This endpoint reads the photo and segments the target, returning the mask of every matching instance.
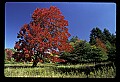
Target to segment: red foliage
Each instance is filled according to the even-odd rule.
[[[39,59],[39,62],[44,63],[42,62],[44,61]]]
[[[30,54],[31,57],[33,54],[31,52],[36,50],[37,51],[43,52],[47,50],[47,49],[51,49],[52,51],[52,53],[58,54],[60,54],[58,53],[62,51],[66,51],[69,52],[73,49],[72,47],[67,41],[70,36],[70,34],[68,32],[68,28],[65,27],[68,26],[68,21],[64,19],[64,17],[58,8],[54,6],[52,6],[48,9],[49,8],[41,8],[43,9],[38,8],[33,12],[32,16],[32,20],[29,24],[25,24],[21,29],[19,32],[17,37],[20,38],[18,42],[17,41],[14,48],[18,50],[19,51],[23,52],[24,54],[26,53]],[[59,52],[56,52],[55,48],[59,50]]]
[[[53,63],[58,62],[66,62],[66,60],[62,59],[61,59],[58,57],[52,57],[51,60]]]
[[[107,51],[107,49],[104,43],[98,38],[96,38],[96,44],[99,48],[100,47],[105,51]]]
[[[13,51],[9,49],[5,49],[7,61],[8,59],[10,61],[12,57]]]

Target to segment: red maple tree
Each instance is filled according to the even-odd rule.
[[[60,52],[65,51],[69,52],[73,49],[72,47],[67,41],[70,36],[70,33],[68,33],[68,28],[65,27],[68,26],[68,22],[57,7],[53,6],[49,7],[51,8],[38,8],[34,11],[32,15],[32,19],[30,23],[28,24],[24,24],[23,26],[20,30],[18,34],[17,38],[20,38],[19,41],[16,42],[14,48],[18,50],[16,51],[21,51],[24,55],[25,58],[25,54],[29,54],[29,56],[31,56],[35,55],[35,57],[33,65],[36,66],[35,64],[37,64],[34,62],[38,62],[37,58],[37,54],[38,55],[40,54],[44,56],[44,52],[49,49],[51,50],[53,54],[55,54],[59,55]]]

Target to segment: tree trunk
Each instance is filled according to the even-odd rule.
[[[38,61],[37,54],[35,54],[35,60],[34,58],[32,67],[36,67],[39,60]]]
[[[33,54],[35,55],[35,59],[33,61],[33,65],[31,66],[36,67],[38,62],[39,62],[39,59],[42,59],[44,63],[44,59],[43,56],[44,52],[37,51],[37,54]]]
[[[34,60],[33,63],[32,67],[36,67],[38,62],[38,60]]]

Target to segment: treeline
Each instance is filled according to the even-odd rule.
[[[61,58],[66,60],[68,61],[64,63],[70,63],[74,64],[81,63],[95,62],[95,63],[99,62],[110,61],[114,62],[115,61],[116,51],[116,35],[110,33],[108,29],[105,28],[103,31],[97,27],[95,29],[94,27],[91,31],[90,36],[90,41],[88,42],[84,40],[80,40],[77,36],[73,36],[69,41],[72,46],[73,46],[74,50],[71,52],[70,53],[66,52],[61,53]]]
[[[63,63],[67,63],[75,64],[82,63],[88,63],[93,62],[98,63],[96,62],[110,61],[114,62],[115,61],[116,53],[116,35],[110,33],[108,29],[105,28],[103,31],[97,27],[95,28],[94,28],[89,32],[91,32],[90,35],[90,41],[88,42],[84,40],[80,40],[77,36],[73,36],[70,40],[67,41],[73,46],[73,50],[70,52],[64,52],[60,53],[60,58],[65,60],[67,61]],[[12,61],[14,61],[13,54],[18,51],[14,50],[16,49],[5,49],[5,62]],[[25,60],[27,59],[26,57]],[[47,62],[46,60],[45,62]]]

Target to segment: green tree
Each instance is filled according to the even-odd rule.
[[[60,58],[66,60],[65,64],[66,63],[70,63],[73,64],[77,63],[77,58],[79,57],[75,54],[72,54],[68,52],[61,52],[61,54]]]
[[[106,41],[106,45],[105,43],[107,49],[107,53],[111,48],[112,46],[110,42],[108,41]]]
[[[113,61],[114,63],[116,56],[116,47],[111,47],[108,52],[108,59],[109,61]]]
[[[100,58],[103,60],[109,59],[108,60],[114,61],[115,57],[116,49],[116,35],[110,33],[108,29],[104,28],[103,33],[99,28],[95,27],[97,28],[93,28],[91,31],[89,44],[90,43],[92,45],[97,45],[97,47],[101,48],[101,51],[100,52],[102,55]]]
[[[76,43],[76,45],[75,45],[73,53],[77,53],[75,54],[79,55],[80,60],[78,61],[87,61],[89,58],[90,46],[91,46],[87,41],[83,40],[79,41],[81,42]]]
[[[103,34],[105,37],[105,41],[107,49],[108,56],[108,60],[111,61],[115,61],[116,51],[116,35],[110,33],[108,29],[105,28],[103,32]]]
[[[110,44],[111,42],[112,46],[114,46],[115,48],[116,44],[116,35],[112,34],[111,37]]]
[[[98,38],[102,39],[103,35],[101,30],[97,27],[95,29],[94,27],[91,31],[90,35],[90,39],[89,43],[92,45],[96,44],[96,38]]]
[[[93,46],[91,46],[90,56],[91,60],[95,62],[95,63],[100,61],[107,60],[108,57],[106,52],[100,47],[96,47],[94,44]]]
[[[115,61],[116,53],[116,47],[112,45],[108,40],[106,43],[106,44],[108,56],[108,60],[111,61]]]
[[[103,41],[105,44],[107,40],[110,41],[111,39],[111,34],[108,29],[104,28],[103,33],[103,38],[104,36]]]
[[[87,42],[83,40],[79,40],[81,41],[76,41],[74,44],[73,48],[74,48],[72,52],[68,53],[69,52],[63,52],[61,56],[61,58],[62,58],[66,60],[67,60],[68,63],[76,64],[79,63],[84,62],[88,60],[89,55],[88,55],[90,51],[90,44]],[[72,43],[73,43],[73,42],[72,41]],[[63,54],[64,54],[64,55],[63,56]]]
[[[76,36],[73,36],[70,40],[69,42],[74,42],[74,43],[78,40],[80,39]]]
[[[108,59],[108,56],[106,55],[108,55],[104,49],[102,47],[94,45],[90,45],[90,43],[84,40],[80,40],[79,42],[75,42],[74,47],[72,48],[74,48],[72,52],[68,53],[68,52],[61,53],[65,55],[61,55],[62,58],[66,60],[67,60],[68,64],[69,63],[76,64],[74,63],[78,64],[76,63],[89,62],[96,62],[103,61]]]
[[[116,40],[116,35],[110,33],[108,29],[104,28],[103,32],[104,40],[103,38],[105,44],[106,42],[107,41],[108,41],[113,45],[115,46]]]

